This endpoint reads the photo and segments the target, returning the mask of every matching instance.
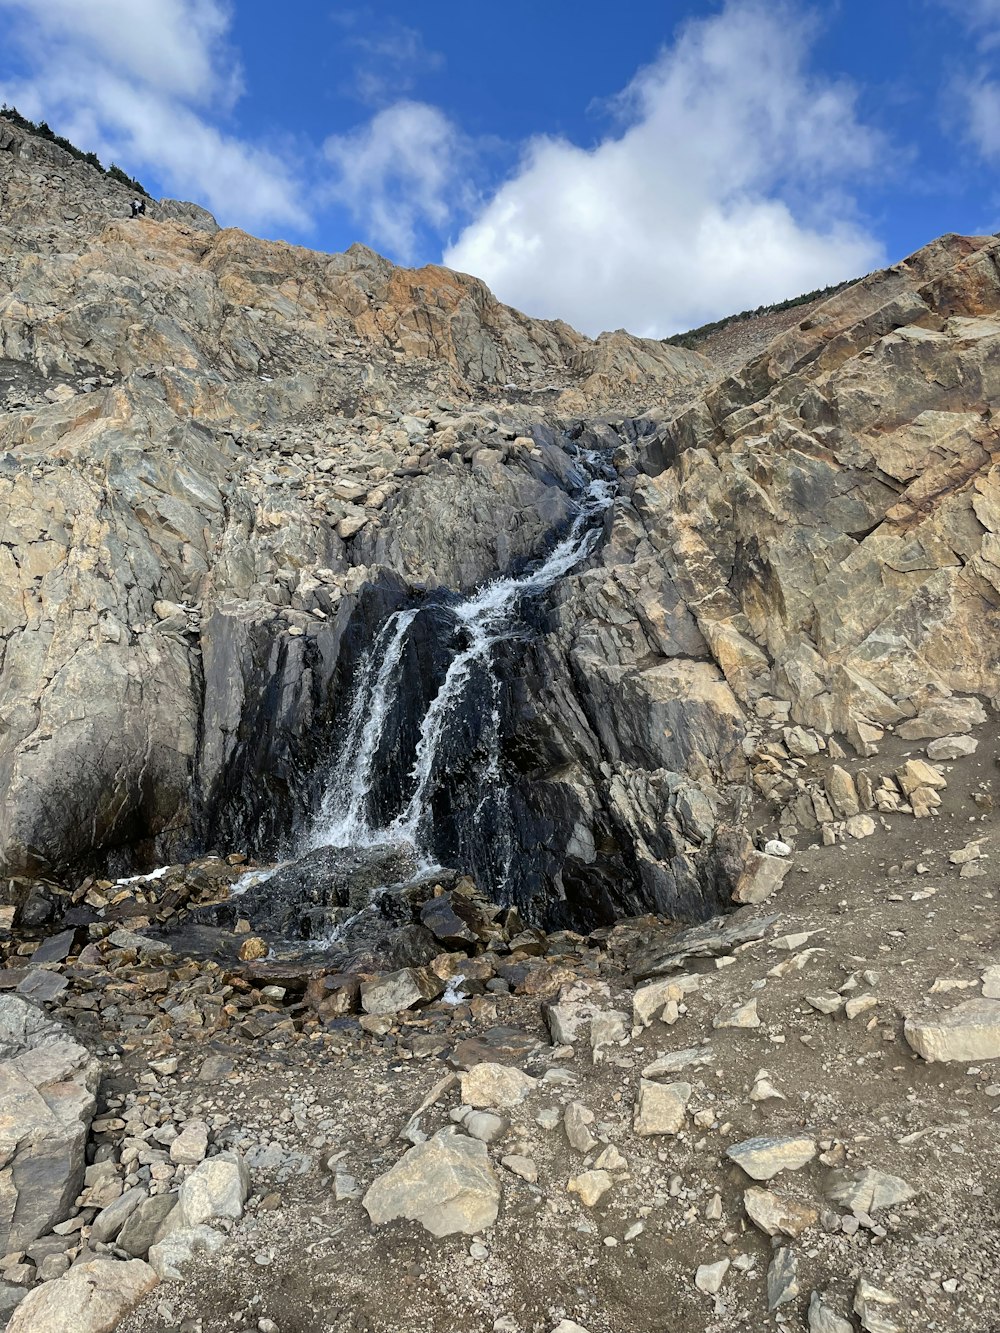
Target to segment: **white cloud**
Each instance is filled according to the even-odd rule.
[[[977,77],[964,80],[955,90],[957,109],[963,123],[963,135],[983,157],[990,159],[1000,158],[1000,82],[981,74]]]
[[[332,200],[346,207],[371,240],[405,262],[413,259],[416,250],[418,229],[426,225],[438,232],[444,231],[457,211],[471,203],[463,178],[471,150],[463,135],[439,109],[421,102],[407,100],[394,103],[353,132],[328,138],[323,150],[335,173],[327,192]]]
[[[0,82],[3,98],[34,118],[43,117],[71,139],[142,178],[144,168],[152,171],[178,196],[193,198],[216,212],[222,221],[256,228],[277,225],[309,226],[295,174],[274,153],[245,142],[213,122],[229,112],[244,87],[239,63],[227,40],[232,8],[221,0],[121,0],[0,0],[0,14],[7,11],[6,39],[19,50],[31,72],[30,77]]]
[[[335,21],[345,32],[343,43],[352,70],[344,91],[370,105],[381,106],[409,94],[421,76],[439,71],[445,64],[444,55],[427,47],[420,32],[390,16],[377,16],[369,9],[342,11],[334,16]]]
[[[528,145],[517,174],[503,185],[445,253],[444,263],[484,278],[502,299],[536,315],[564,318],[589,332],[623,325],[652,337],[863,273],[883,261],[882,248],[856,221],[843,184],[876,166],[880,140],[857,119],[851,87],[808,73],[807,62],[812,32],[793,8],[757,0],[732,0],[718,16],[688,24],[652,65],[640,72],[618,100],[619,130],[590,150],[558,138],[537,138]]]

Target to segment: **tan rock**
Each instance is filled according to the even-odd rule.
[[[751,1222],[769,1236],[783,1235],[797,1239],[807,1229],[817,1224],[819,1217],[818,1209],[800,1203],[789,1196],[758,1188],[750,1188],[744,1192],[744,1206]]]
[[[967,1062],[1000,1058],[1000,1000],[989,998],[967,1000],[936,1016],[913,1015],[904,1022],[904,1034],[909,1045],[926,1061]]]
[[[461,1093],[463,1103],[473,1107],[504,1110],[513,1108],[521,1104],[537,1086],[538,1080],[513,1067],[491,1063],[480,1063],[461,1075]]]
[[[121,1261],[99,1258],[72,1268],[60,1278],[37,1287],[26,1296],[13,1313],[7,1326],[7,1333],[110,1333],[159,1281],[155,1271],[142,1260]]]
[[[577,1193],[586,1207],[594,1207],[612,1187],[614,1181],[606,1170],[588,1170],[570,1179],[567,1187],[570,1193]]]
[[[634,1117],[634,1132],[641,1136],[679,1134],[684,1127],[686,1118],[686,1108],[692,1092],[691,1084],[683,1083],[660,1084],[644,1078],[640,1082]]]
[[[440,1237],[458,1232],[470,1235],[490,1228],[496,1220],[500,1199],[500,1191],[485,1145],[462,1135],[442,1132],[410,1149],[396,1165],[373,1182],[362,1200],[372,1222],[378,1226],[401,1217],[418,1222],[433,1235]]]
[[[763,902],[778,890],[792,867],[792,862],[786,858],[770,855],[764,852],[751,851],[748,855],[742,871],[733,890],[732,897],[733,901],[746,904]]]

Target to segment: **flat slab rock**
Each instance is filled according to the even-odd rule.
[[[64,1276],[36,1287],[27,1295],[14,1312],[7,1326],[7,1333],[110,1333],[147,1293],[158,1285],[159,1279],[153,1269],[141,1260],[122,1261],[100,1258],[70,1269]]]
[[[474,1234],[488,1229],[496,1221],[500,1199],[500,1186],[492,1168],[485,1144],[463,1135],[443,1131],[412,1148],[388,1171],[374,1181],[361,1201],[372,1222],[380,1225],[402,1218],[418,1222],[434,1236],[441,1237],[457,1233]]]
[[[740,1166],[743,1171],[753,1179],[759,1181],[768,1180],[785,1170],[798,1170],[816,1156],[816,1143],[810,1138],[801,1136],[784,1138],[772,1137],[759,1137],[740,1142],[727,1149],[726,1155]]]
[[[752,917],[740,912],[728,916],[715,918],[703,924],[682,930],[665,941],[655,942],[631,963],[631,969],[637,981],[678,970],[691,958],[721,956],[729,953],[739,944],[763,938],[767,930],[779,920],[778,916]]]
[[[1000,1058],[1000,999],[977,998],[963,1002],[940,1014],[907,1018],[904,1025],[904,1035],[911,1048],[928,1062],[973,1061]]]

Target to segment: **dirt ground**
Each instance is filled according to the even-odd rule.
[[[984,808],[996,774],[997,737],[981,732],[978,754],[943,766],[949,782],[936,816],[885,815],[874,836],[824,848],[812,834],[800,837],[792,870],[774,901],[741,910],[743,918],[779,917],[759,939],[718,960],[697,958],[684,966],[702,977],[674,1026],[655,1020],[594,1063],[585,1038],[571,1053],[553,1051],[536,996],[491,994],[451,1009],[438,1005],[406,1016],[384,1037],[369,1035],[350,1018],[305,1048],[263,1043],[219,1045],[235,1062],[229,1076],[206,1084],[195,1076],[209,1049],[193,1041],[174,1075],[157,1082],[174,1111],[217,1118],[216,1140],[242,1147],[275,1144],[279,1166],[252,1169],[252,1199],[221,1252],[193,1262],[183,1283],[163,1283],[121,1327],[127,1333],[233,1333],[260,1328],[290,1333],[545,1333],[567,1317],[592,1333],[714,1333],[775,1328],[805,1329],[810,1294],[818,1290],[834,1313],[847,1318],[859,1275],[899,1301],[881,1310],[901,1330],[924,1333],[992,1333],[1000,1328],[1000,1064],[926,1064],[903,1038],[904,1017],[977,996],[983,968],[1000,962],[995,811]],[[537,1185],[496,1164],[503,1198],[497,1224],[483,1236],[434,1239],[414,1222],[373,1227],[359,1199],[336,1201],[327,1162],[334,1153],[363,1190],[407,1150],[398,1134],[464,1036],[502,1026],[539,1038],[526,1069],[549,1077],[512,1113],[512,1129],[490,1154],[521,1153],[537,1163]],[[773,1242],[746,1218],[742,1193],[752,1182],[724,1154],[728,1146],[754,1135],[814,1136],[818,1157],[764,1186],[818,1207],[821,1220],[790,1244],[797,1256],[799,1295],[769,1314],[765,1282]],[[640,1071],[662,1052],[702,1045],[714,1049],[715,1063],[674,1075],[693,1084],[686,1129],[677,1136],[638,1137],[631,1127]],[[561,1127],[543,1129],[538,1114],[576,1100],[595,1112],[594,1134],[621,1150],[627,1162],[598,1206],[587,1209],[566,1183],[591,1162],[571,1148]],[[608,986],[606,1007],[631,1012],[634,943],[677,928],[651,920],[619,925],[603,945],[585,948],[575,961],[577,976]],[[901,1177],[917,1191],[914,1199],[861,1222],[824,1200],[824,1184],[837,1166],[869,1167]],[[853,1019],[817,1012],[804,997],[839,991],[873,995],[876,1003]],[[713,1029],[713,1018],[755,997],[761,1026]],[[695,1270],[724,1258],[733,1261],[716,1296],[695,1289]],[[948,855],[981,838],[980,875],[963,877]],[[427,1134],[445,1124],[460,1095],[455,1088],[421,1122]],[[762,1069],[785,1100],[752,1101],[748,1094]],[[122,1083],[139,1076],[138,1051],[124,1056]],[[882,769],[919,747],[898,745],[899,755],[881,754]],[[774,941],[809,931],[790,951]]]

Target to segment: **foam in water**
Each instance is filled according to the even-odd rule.
[[[473,826],[488,831],[502,863],[494,868],[499,886],[508,878],[513,851],[509,830],[509,796],[501,770],[501,683],[494,670],[493,648],[519,631],[518,611],[523,599],[541,595],[590,554],[601,533],[594,520],[613,502],[613,485],[600,478],[589,485],[569,533],[535,569],[516,577],[501,578],[481,587],[465,601],[448,608],[464,645],[455,653],[421,723],[409,779],[410,794],[402,810],[382,826],[373,826],[371,813],[374,770],[384,732],[401,695],[403,660],[408,634],[421,609],[399,611],[388,619],[362,662],[331,777],[306,847],[413,844],[425,870],[438,868],[430,850],[433,796],[447,775],[448,735],[473,681],[485,679],[492,708],[483,730],[487,751],[480,773],[482,793],[473,816]]]

